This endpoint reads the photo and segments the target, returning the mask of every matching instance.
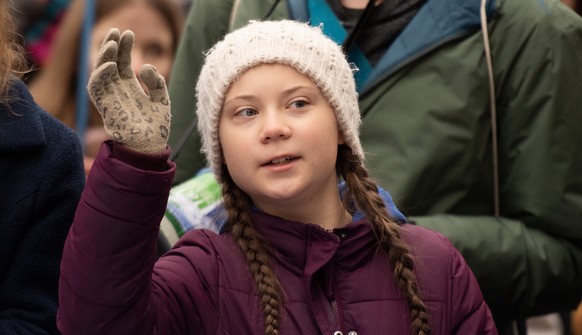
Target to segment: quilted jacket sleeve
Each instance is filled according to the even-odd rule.
[[[61,334],[171,334],[168,330],[177,325],[173,315],[164,312],[172,308],[174,302],[167,293],[151,287],[160,287],[152,283],[152,273],[156,258],[156,245],[160,221],[163,215],[174,172],[173,163],[166,171],[156,172],[140,170],[113,157],[109,145],[103,144],[89,177],[64,248],[59,293],[60,306],[57,323]]]

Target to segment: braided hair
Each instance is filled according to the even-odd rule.
[[[347,145],[340,145],[338,152],[338,157],[336,165],[338,173],[345,180],[347,188],[345,193],[344,204],[351,198],[359,209],[364,212],[371,224],[378,240],[378,247],[388,253],[389,262],[394,270],[394,277],[399,288],[406,298],[409,305],[413,332],[418,335],[428,335],[431,331],[428,319],[427,306],[421,298],[416,278],[413,269],[413,259],[407,246],[400,236],[400,226],[391,220],[382,198],[378,192],[377,184],[370,177],[362,162]]]
[[[263,309],[265,320],[265,335],[279,335],[279,330],[280,313],[283,297],[283,292],[279,281],[270,265],[270,250],[267,243],[260,234],[254,227],[250,216],[251,198],[235,184],[226,167],[221,168],[222,194],[225,208],[228,216],[227,230],[231,233],[239,247],[242,250],[250,271],[254,278]]]

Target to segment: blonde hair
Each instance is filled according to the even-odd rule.
[[[0,59],[0,103],[5,104],[9,102],[11,98],[8,94],[10,83],[13,79],[22,77],[26,70],[26,61],[23,47],[18,43],[18,33],[14,19],[6,0],[0,0],[0,20],[2,27],[0,34],[0,49],[2,52]]]
[[[406,243],[400,238],[400,226],[392,220],[381,197],[378,192],[377,184],[369,177],[361,159],[346,145],[340,145],[336,165],[338,175],[344,179],[347,187],[344,197],[344,205],[349,208],[347,204],[352,200],[357,208],[362,211],[370,222],[377,238],[378,248],[386,252],[397,285],[407,300],[411,318],[411,327],[416,335],[427,335],[431,333],[427,307],[422,299],[414,271],[414,261]],[[265,319],[265,335],[278,335],[284,294],[281,285],[270,264],[272,255],[269,246],[261,235],[254,227],[250,215],[250,210],[252,202],[248,195],[235,184],[230,175],[227,167],[223,165],[221,170],[222,190],[224,205],[228,215],[227,232],[231,234],[242,251],[248,264],[249,269],[255,280]]]

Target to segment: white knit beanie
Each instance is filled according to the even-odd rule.
[[[220,182],[222,158],[218,132],[219,119],[226,92],[234,81],[245,71],[260,64],[279,64],[288,65],[311,79],[321,91],[335,111],[338,126],[352,152],[363,161],[364,155],[359,138],[359,128],[361,121],[353,73],[339,45],[324,35],[319,27],[312,27],[305,23],[288,20],[281,21],[252,21],[247,25],[228,34],[208,52],[196,86],[198,127],[202,137],[202,150],[206,155],[209,164]]]

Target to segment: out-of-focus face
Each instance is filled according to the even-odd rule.
[[[343,6],[347,8],[358,9],[364,9],[368,3],[368,0],[340,0],[340,2]],[[383,0],[375,0],[375,4],[376,6],[383,2]]]
[[[158,72],[168,80],[173,62],[174,56],[174,52],[172,43],[173,37],[171,28],[166,22],[161,14],[152,7],[146,4],[141,3],[137,4],[130,4],[121,8],[96,22],[92,32],[91,63],[91,67],[95,62],[102,42],[110,28],[117,28],[122,32],[129,29],[135,33],[135,42],[132,52],[132,66],[136,75],[143,64],[151,64],[157,68]]]
[[[576,7],[576,2],[578,1],[574,0],[563,0],[562,2],[565,4],[569,7],[573,9]]]

